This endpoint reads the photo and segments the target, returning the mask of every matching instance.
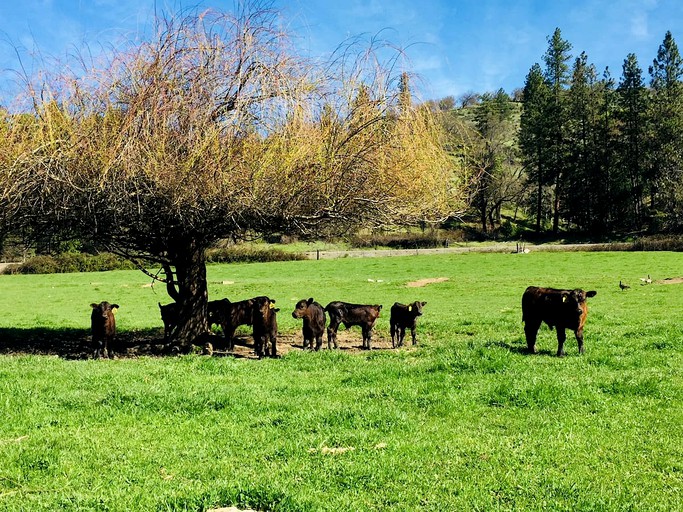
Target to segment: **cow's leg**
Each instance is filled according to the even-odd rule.
[[[312,349],[313,347],[312,342],[313,338],[312,334],[308,329],[304,328],[302,329],[303,341],[303,349],[305,349],[309,347]]]
[[[525,335],[527,344],[528,352],[533,354],[537,353],[536,346],[536,341],[537,333],[540,327],[541,323],[540,321],[533,321],[527,320],[524,327]]]
[[[226,348],[229,352],[234,350],[234,338],[235,328],[231,326],[226,324],[227,325],[223,326],[225,341]]]
[[[403,347],[402,346],[404,345],[404,340],[406,331],[406,327],[405,326],[401,326],[400,331],[400,337],[399,346]]]
[[[316,343],[315,350],[318,351],[319,351],[321,347],[323,342],[323,338],[322,334],[316,336]],[[311,348],[313,348],[312,345],[311,343]]]
[[[271,357],[273,357],[273,358],[277,357],[276,342],[276,336],[271,336]]]
[[[332,344],[334,344],[334,348],[338,348],[337,344],[336,337],[337,330],[339,326],[339,321],[335,319],[334,320],[330,319],[330,324],[327,329],[328,346],[328,350],[332,349]]]
[[[417,344],[416,337],[416,326],[412,326],[411,328],[412,344],[412,345],[416,345]]]
[[[585,352],[583,338],[583,328],[580,328],[575,331],[575,336],[577,340],[579,353],[582,354]]]
[[[257,335],[259,336],[254,336],[254,345],[255,353],[260,360],[263,356],[263,349],[264,341],[265,341],[263,336]]]
[[[557,334],[558,344],[557,357],[561,357],[565,355],[564,349],[564,345],[566,338],[566,332],[564,327],[557,326]]]
[[[362,326],[363,336],[363,348],[369,350],[371,349],[371,334],[372,330],[371,326],[370,328],[364,326],[363,328]]]
[[[391,322],[390,329],[391,336],[392,342],[392,348],[396,348],[396,341],[398,341],[398,336],[397,329],[398,331],[396,324],[392,323]]]

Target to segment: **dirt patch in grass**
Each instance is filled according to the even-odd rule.
[[[408,287],[423,287],[429,284],[444,282],[450,279],[447,277],[439,277],[437,278],[426,278],[415,281],[409,282],[405,285]]]
[[[349,353],[358,353],[367,352],[362,346],[362,335],[360,329],[356,327],[348,330],[339,330],[337,336],[337,341],[339,350]],[[229,356],[243,358],[256,359],[253,343],[251,336],[237,336],[235,346],[232,352],[221,350],[219,342],[215,351],[214,349],[214,356]],[[303,351],[303,338],[300,332],[294,333],[283,333],[278,335],[277,342],[277,352],[278,356],[282,356],[294,351]],[[382,336],[374,331],[371,343],[372,350],[385,350],[392,349],[391,339]],[[327,338],[325,336],[320,350],[327,350]]]
[[[683,283],[683,277],[676,277],[674,278],[667,278],[660,280],[656,281],[656,283],[661,284],[679,284]]]

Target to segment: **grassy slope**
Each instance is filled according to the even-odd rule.
[[[650,273],[654,280],[683,275],[678,253],[534,253],[525,255],[489,254],[216,266],[209,267],[211,297],[242,298],[264,293],[278,299],[281,332],[300,328],[289,314],[296,299],[311,296],[323,304],[336,299],[383,304],[387,310],[376,327],[384,336],[388,330],[388,308],[393,301],[426,300],[425,315],[419,324],[420,348],[351,355],[342,352],[292,353],[283,359],[259,361],[191,356],[178,358],[69,361],[43,356],[0,357],[0,494],[0,508],[10,510],[191,510],[230,504],[278,510],[453,510],[462,509],[671,510],[683,508],[680,490],[683,483],[683,353],[680,317],[683,285],[638,286],[638,277]],[[106,299],[122,305],[118,318],[120,329],[143,329],[160,325],[156,303],[164,294],[144,287],[147,278],[135,271],[62,276],[0,276],[0,327],[88,328],[89,303]],[[541,356],[525,356],[519,301],[528,284],[596,289],[586,330],[586,356],[577,357],[575,341],[568,341],[566,359],[554,358],[554,333],[542,328],[539,340]],[[445,276],[451,280],[421,288],[405,288],[409,280]],[[326,454],[326,448],[354,448],[344,452]],[[633,286],[621,293],[619,278]]]

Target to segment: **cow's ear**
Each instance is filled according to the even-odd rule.
[[[280,310],[280,308],[274,308],[273,311],[275,312],[279,312]]]
[[[95,303],[91,303],[90,305],[92,309],[93,308],[94,309],[98,307],[99,305]]]
[[[112,304],[111,307],[112,311],[113,310],[120,308],[121,307],[117,304]]]
[[[308,299],[307,304],[310,305],[314,302],[314,300],[312,297]]]
[[[586,297],[595,297],[593,296],[597,295],[597,291],[593,291],[595,290],[586,292]]]
[[[379,305],[379,308],[377,309],[381,310],[382,309],[382,305]]]

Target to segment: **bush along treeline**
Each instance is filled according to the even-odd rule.
[[[39,274],[85,272],[94,272],[114,270],[129,270],[138,268],[135,264],[128,260],[110,253],[91,254],[81,253],[63,253],[54,255],[35,255],[24,262],[7,266],[2,273],[9,274]],[[307,259],[302,253],[288,252],[276,249],[265,249],[235,246],[236,247],[209,249],[207,253],[207,263],[247,263],[300,260]]]
[[[463,95],[461,108],[455,108],[455,100],[449,97],[429,104],[439,113],[448,136],[448,150],[465,164],[469,171],[470,215],[485,233],[500,229],[503,222],[500,211],[523,213],[535,233],[571,231],[597,236],[615,233],[647,232],[652,233],[681,232],[683,224],[683,60],[672,34],[667,32],[646,75],[635,54],[628,54],[623,62],[620,78],[614,77],[609,69],[599,72],[584,52],[573,58],[571,43],[563,39],[559,27],[548,39],[548,46],[542,60],[531,67],[522,89],[509,96],[502,90],[482,95]]]
[[[21,263],[7,266],[2,273],[9,274],[39,274],[85,272],[95,272],[113,270],[127,270],[137,268],[132,262],[110,253],[91,254],[83,253],[63,253],[55,255],[36,255]]]

